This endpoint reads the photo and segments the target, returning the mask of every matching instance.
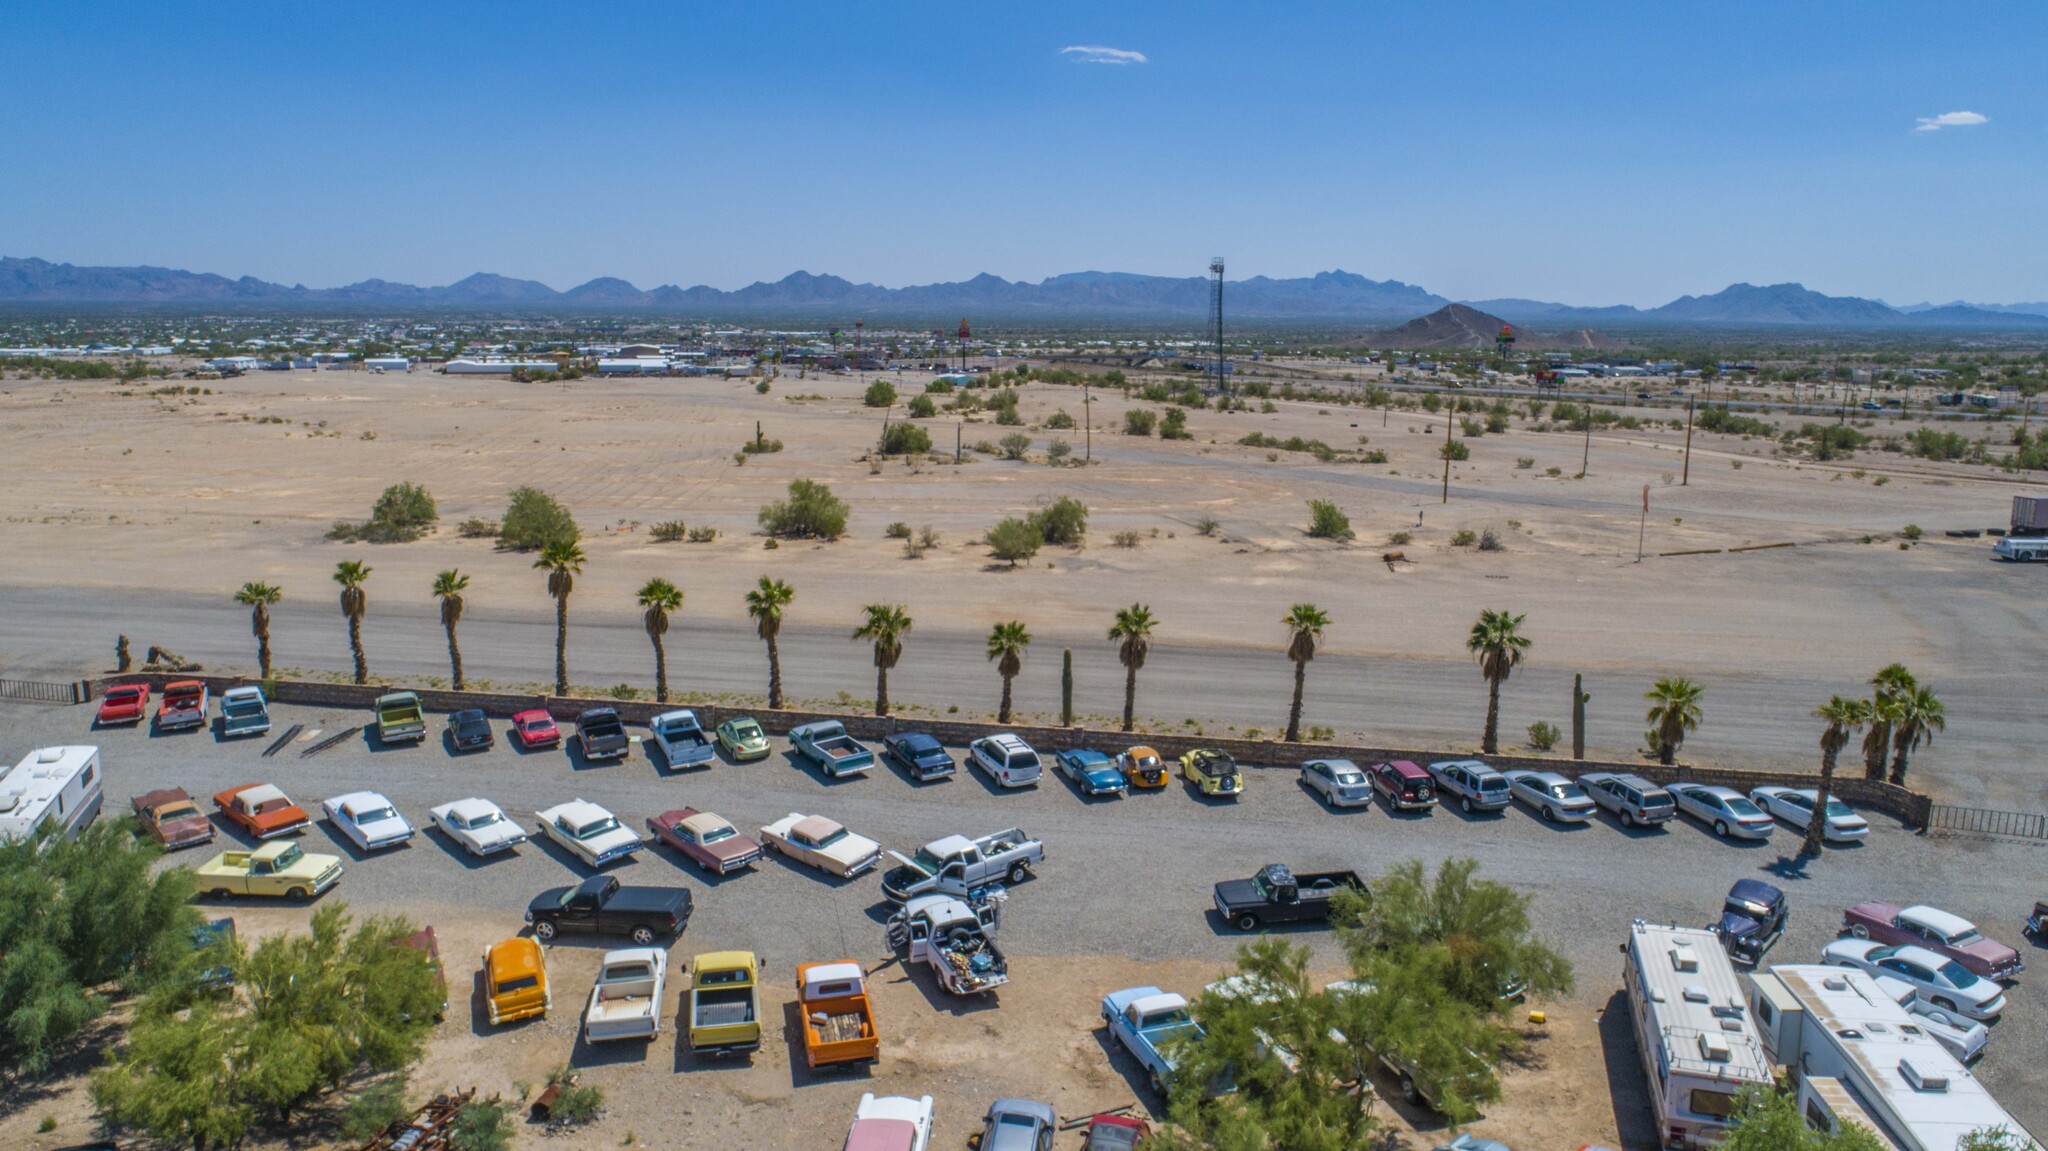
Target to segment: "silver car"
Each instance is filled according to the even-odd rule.
[[[1318,794],[1329,805],[1335,807],[1351,807],[1369,805],[1371,797],[1370,784],[1362,769],[1348,759],[1312,759],[1303,764],[1300,777],[1303,783]]]
[[[1611,812],[1624,827],[1652,826],[1664,823],[1676,816],[1676,805],[1669,792],[1652,782],[1632,773],[1593,772],[1580,776],[1578,782],[1597,805]]]
[[[1730,788],[1682,782],[1668,788],[1681,812],[1711,827],[1717,836],[1724,838],[1769,839],[1774,826],[1773,819],[1742,794]]]
[[[1863,970],[1874,978],[1889,977],[1913,987],[1918,997],[1942,1011],[1956,1011],[1973,1020],[1988,1021],[1998,1018],[2007,1002],[2002,985],[1971,972],[1955,960],[1920,947],[1889,945],[1854,938],[1837,940],[1824,947],[1822,957],[1826,964]]]
[[[1510,783],[1504,775],[1479,760],[1434,761],[1426,769],[1437,782],[1446,803],[1449,796],[1456,796],[1461,809],[1468,814],[1504,811],[1511,802]]]
[[[1779,786],[1758,786],[1748,793],[1752,801],[1769,814],[1802,831],[1809,825],[1818,796],[1817,789],[1796,789]],[[1823,833],[1826,840],[1832,842],[1860,842],[1869,838],[1868,822],[1839,800],[1831,796],[1828,801]]]
[[[1596,809],[1594,802],[1579,784],[1555,772],[1521,769],[1504,773],[1512,796],[1535,811],[1547,822],[1587,822]]]

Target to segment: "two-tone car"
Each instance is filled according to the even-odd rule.
[[[1710,827],[1720,838],[1769,839],[1774,826],[1773,820],[1745,796],[1731,788],[1693,783],[1672,784],[1668,789],[1680,812]]]
[[[1919,996],[1938,1009],[1957,1011],[1973,1020],[1988,1021],[1998,1018],[2007,1003],[2002,985],[1969,970],[1956,960],[1921,947],[1883,944],[1870,940],[1849,938],[1833,941],[1822,950],[1823,963],[1862,970],[1875,977],[1890,977],[1913,987]]]
[[[343,861],[336,855],[305,853],[297,842],[266,843],[250,851],[234,850],[226,852],[195,869],[196,890],[218,899],[235,895],[283,897],[297,901],[309,900],[334,886],[344,873]]]
[[[2011,980],[2025,968],[2018,950],[1983,935],[1974,923],[1961,917],[1927,905],[1902,906],[1885,901],[1871,900],[1854,905],[1844,912],[1841,931],[1856,938],[1920,947],[1954,960],[1976,975],[1995,980]]]
[[[1674,818],[1676,814],[1675,801],[1666,789],[1634,773],[1593,772],[1580,775],[1578,782],[1598,806],[1610,812],[1625,827],[1658,826]]]
[[[214,825],[183,788],[172,787],[154,790],[131,798],[131,806],[142,828],[166,850],[176,850],[213,842],[215,835]]]
[[[1432,762],[1426,768],[1437,784],[1440,801],[1449,802],[1454,798],[1464,813],[1503,812],[1511,802],[1511,783],[1505,775],[1479,760],[1467,759]]]
[[[1307,760],[1301,768],[1300,777],[1302,783],[1332,807],[1352,807],[1369,805],[1371,798],[1371,785],[1363,770],[1349,759],[1331,758]]]
[[[1127,749],[1116,757],[1116,765],[1124,775],[1133,790],[1158,790],[1167,787],[1171,771],[1161,754],[1149,746],[1139,745]]]
[[[213,800],[220,815],[252,837],[261,840],[303,832],[311,823],[311,817],[275,785],[252,783],[230,788],[215,794]]]
[[[397,846],[409,841],[415,834],[414,828],[386,797],[375,791],[357,791],[325,800],[322,805],[327,821],[361,850],[370,851]]]
[[[251,684],[227,689],[220,697],[220,731],[223,738],[231,738],[267,734],[272,727],[266,699],[260,687]]]
[[[1108,755],[1091,748],[1077,748],[1058,751],[1055,756],[1055,770],[1085,796],[1093,797],[1126,795],[1131,784]]]
[[[146,717],[151,690],[147,684],[124,684],[108,688],[103,696],[95,717],[95,726],[138,723]]]
[[[660,843],[666,844],[707,872],[722,875],[753,865],[763,855],[763,848],[757,840],[741,833],[730,821],[714,813],[686,807],[662,813],[647,820],[648,829]]]
[[[925,782],[954,774],[958,768],[953,758],[936,737],[924,732],[899,732],[886,735],[882,741],[883,757],[896,764],[917,781]]]
[[[446,728],[451,750],[458,753],[489,750],[494,746],[495,737],[492,725],[483,709],[470,708],[457,711],[447,715]]]
[[[878,865],[882,852],[879,843],[850,831],[838,822],[822,816],[792,813],[759,829],[760,839],[766,850],[842,878],[850,878],[872,870]]]
[[[539,833],[568,851],[587,866],[599,869],[647,847],[645,841],[601,805],[578,798],[536,813]]]
[[[430,817],[434,826],[474,856],[481,857],[512,849],[527,841],[527,833],[495,803],[485,798],[470,797],[430,808]]]
[[[714,735],[715,743],[735,762],[748,762],[766,758],[771,750],[768,736],[758,722],[751,717],[742,716],[727,720],[718,726]]]
[[[1243,793],[1245,784],[1244,771],[1227,752],[1212,748],[1197,748],[1186,752],[1179,760],[1182,779],[1195,786],[1201,796],[1238,800]]]
[[[560,745],[562,738],[561,730],[550,713],[543,709],[528,709],[514,714],[511,718],[512,739],[523,749],[530,750],[545,747],[555,747]]]
[[[1596,809],[1596,804],[1578,783],[1556,772],[1524,769],[1519,769],[1501,773],[1508,782],[1511,797],[1536,812],[1547,822],[1585,822],[1591,819]]]
[[[1810,823],[1818,796],[1817,789],[1798,789],[1772,785],[1753,787],[1748,796],[1757,806],[1772,816],[1803,832]],[[1824,817],[1823,836],[1826,841],[1844,843],[1865,841],[1869,834],[1869,823],[1838,799],[1830,796]]]

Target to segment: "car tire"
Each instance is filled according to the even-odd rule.
[[[1029,867],[1024,862],[1020,861],[1012,864],[1007,873],[1007,880],[1012,885],[1021,884],[1030,873]]]
[[[1471,798],[1468,796],[1461,799],[1461,806],[1463,811],[1468,815],[1474,814],[1475,810]]]
[[[535,922],[533,930],[534,937],[544,943],[552,941],[557,933],[557,928],[552,921],[542,919]]]
[[[1167,1095],[1166,1085],[1157,1070],[1148,1070],[1148,1081],[1153,1091],[1162,1097]]]
[[[1624,828],[1633,828],[1635,825],[1635,820],[1631,812],[1626,809],[1622,809],[1619,813],[1618,817],[1621,824]]]
[[[1242,932],[1250,932],[1259,928],[1260,922],[1258,915],[1246,913],[1236,917],[1233,922],[1236,929]]]
[[[1557,822],[1557,816],[1554,808],[1546,805],[1541,810],[1541,816],[1545,822],[1553,823]]]
[[[1714,830],[1717,836],[1726,839],[1729,835],[1729,829],[1727,823],[1722,820],[1716,820],[1714,824]]]
[[[229,889],[221,888],[223,889],[215,889],[208,893],[210,898],[218,900],[224,900],[230,898],[232,893]]]
[[[287,898],[294,902],[304,902],[310,898],[309,890],[301,886],[294,886],[287,891]]]
[[[1412,1105],[1421,1105],[1423,1101],[1412,1076],[1404,1073],[1401,1077],[1399,1085],[1401,1094],[1404,1100]]]
[[[1852,925],[1849,929],[1849,934],[1858,939],[1869,939],[1869,928],[1865,924],[1858,923]]]
[[[631,929],[629,936],[636,945],[642,947],[652,946],[657,937],[653,929],[645,925],[636,925]]]

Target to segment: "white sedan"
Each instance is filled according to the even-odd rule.
[[[1691,783],[1671,784],[1668,789],[1679,811],[1712,827],[1716,835],[1724,838],[1769,839],[1774,826],[1773,820],[1746,797],[1731,788]]]
[[[330,823],[359,848],[366,851],[396,846],[411,840],[415,830],[387,798],[377,792],[361,791],[324,800],[323,810]]]
[[[1349,807],[1369,805],[1371,798],[1370,784],[1362,769],[1348,759],[1313,759],[1302,764],[1301,781],[1332,807]]]
[[[1954,960],[1920,947],[1881,944],[1873,941],[1849,938],[1835,941],[1823,948],[1822,959],[1828,964],[1859,969],[1875,977],[1888,977],[1911,986],[1921,1000],[1942,1011],[1956,1011],[1974,1020],[1987,1021],[1998,1018],[2006,1003],[2002,985],[1974,974]]]
[[[487,799],[472,797],[436,806],[429,811],[433,825],[473,855],[481,857],[510,849],[527,841],[527,834],[494,803]]]
[[[600,868],[645,848],[647,844],[638,834],[623,826],[614,815],[597,804],[579,798],[537,813],[540,832],[593,868]]]
[[[821,816],[792,813],[760,829],[760,837],[765,849],[841,877],[850,878],[875,868],[882,853],[878,843],[852,832],[834,820]]]
[[[1803,832],[1809,824],[1818,795],[1817,789],[1794,789],[1781,786],[1770,785],[1752,788],[1749,794],[1752,801],[1766,812]],[[1861,842],[1869,836],[1869,825],[1863,817],[1857,815],[1845,804],[1831,796],[1827,804],[1823,836],[1829,842]]]
[[[1536,810],[1546,822],[1584,822],[1591,819],[1596,809],[1595,803],[1579,784],[1555,772],[1522,769],[1503,772],[1504,777],[1509,781],[1510,797]]]

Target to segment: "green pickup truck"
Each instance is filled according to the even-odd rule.
[[[412,692],[397,692],[377,697],[373,706],[380,738],[383,743],[420,742],[425,738],[426,728],[422,704],[419,696]]]

